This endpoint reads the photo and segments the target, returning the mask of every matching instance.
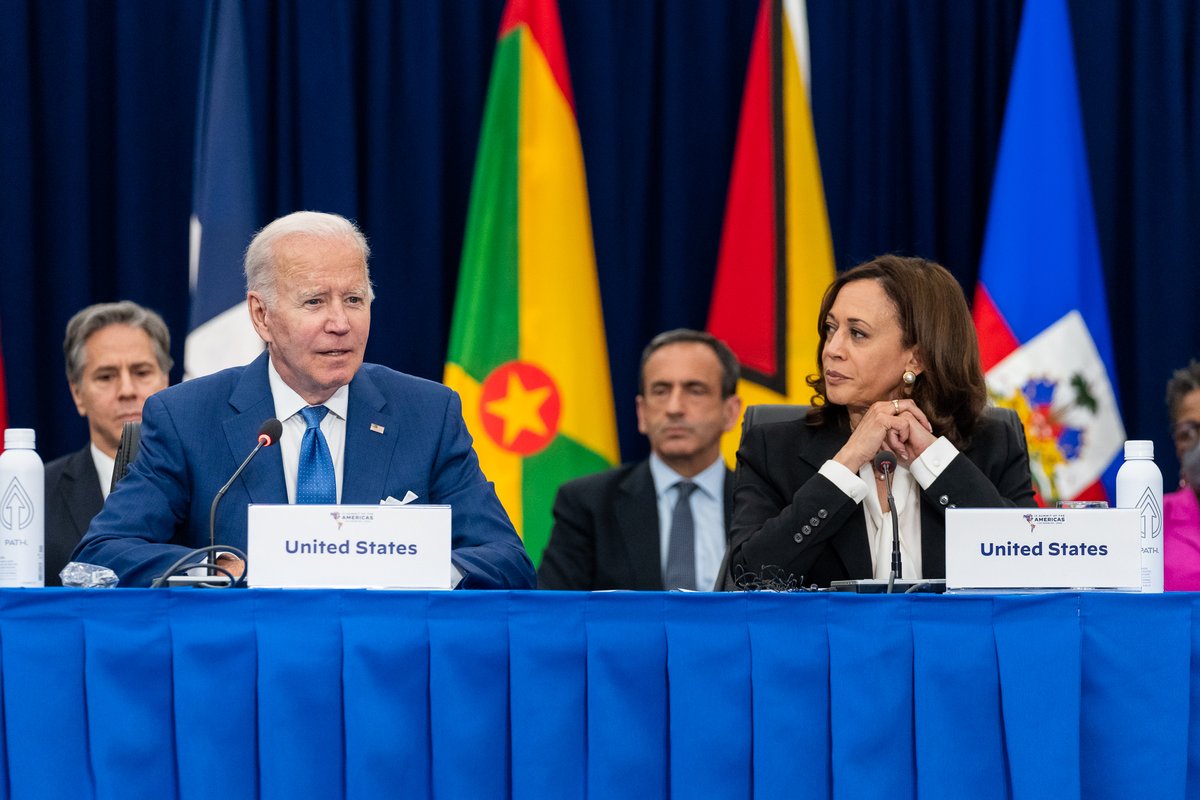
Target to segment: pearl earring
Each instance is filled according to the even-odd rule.
[[[905,385],[911,386],[915,383],[917,375],[910,370],[906,370],[902,375],[902,379]]]

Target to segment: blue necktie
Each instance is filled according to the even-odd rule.
[[[674,485],[678,488],[676,503],[673,512],[664,582],[664,588],[668,590],[681,588],[691,590],[696,588],[694,519],[689,500],[690,496],[698,487],[695,483],[688,481],[680,481]]]
[[[299,411],[308,425],[301,443],[297,479],[296,504],[336,504],[336,478],[331,455],[325,438],[319,427],[320,423],[329,411],[324,405],[304,408]]]

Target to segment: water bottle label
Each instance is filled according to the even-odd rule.
[[[27,528],[32,524],[34,517],[34,505],[28,493],[22,485],[18,477],[14,477],[0,498],[0,526],[9,531],[17,531]]]
[[[1151,488],[1147,487],[1134,506],[1140,513],[1141,525],[1141,535],[1143,539],[1153,539],[1162,536],[1162,511],[1155,493]]]

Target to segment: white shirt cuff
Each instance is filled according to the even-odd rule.
[[[915,479],[923,489],[928,489],[936,480],[959,453],[956,447],[943,436],[938,438],[916,459],[910,464],[910,471]]]
[[[840,463],[830,459],[825,462],[819,470],[819,474],[823,475],[856,503],[861,503],[866,497],[868,490],[867,484],[856,474]]]

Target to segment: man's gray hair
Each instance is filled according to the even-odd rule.
[[[150,338],[158,365],[164,374],[168,374],[173,364],[170,354],[170,333],[160,314],[130,301],[119,302],[94,304],[83,309],[74,315],[67,324],[63,347],[67,381],[73,385],[78,384],[86,367],[86,342],[93,334],[110,325],[126,325],[143,330]]]
[[[721,340],[707,332],[684,328],[678,328],[661,333],[655,336],[643,350],[639,370],[639,394],[645,395],[645,366],[652,355],[658,350],[669,345],[683,343],[695,343],[705,345],[713,351],[720,364],[722,373],[720,387],[722,399],[733,396],[736,392],[740,374],[740,365],[732,350]]]
[[[277,298],[276,283],[277,278],[275,245],[289,236],[304,236],[323,239],[350,239],[361,251],[366,273],[368,300],[373,302],[374,294],[370,279],[369,268],[370,249],[365,237],[353,222],[337,214],[309,211],[298,211],[276,219],[256,233],[245,252],[243,264],[247,290],[259,293],[268,307],[273,306]]]

